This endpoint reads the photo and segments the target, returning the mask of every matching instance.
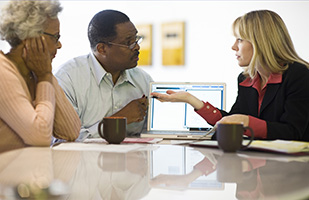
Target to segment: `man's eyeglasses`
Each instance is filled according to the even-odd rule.
[[[45,32],[43,32],[43,34],[50,36],[54,38],[55,38],[56,42],[57,44],[60,38],[60,34],[52,34]]]
[[[120,44],[111,42],[106,42],[109,44],[118,46],[128,48],[131,50],[134,48],[135,48],[136,45],[141,43],[143,39],[143,37],[141,36],[136,36],[136,38],[135,42],[129,45]]]

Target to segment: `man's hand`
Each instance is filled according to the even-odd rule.
[[[127,119],[127,124],[129,124],[135,122],[139,122],[143,120],[146,114],[147,109],[148,105],[148,98],[144,96],[141,98],[133,100],[129,103],[123,108],[112,116],[119,116],[126,117]]]

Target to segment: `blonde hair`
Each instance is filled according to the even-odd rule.
[[[249,76],[252,78],[257,74],[256,66],[260,66],[264,70],[273,73],[283,73],[288,67],[290,63],[298,62],[305,65],[309,69],[309,63],[299,57],[296,52],[293,44],[285,24],[279,15],[272,11],[266,10],[259,10],[250,12],[242,16],[237,18],[234,22],[232,26],[233,32],[235,37],[239,37],[242,39],[247,40],[252,44],[253,48],[253,55],[250,64],[244,70],[244,75]]]
[[[62,9],[58,0],[34,0],[30,1],[28,0],[12,0],[1,10],[0,23],[0,31],[1,39],[6,40],[13,48],[20,44],[22,40],[32,37],[37,37],[44,29],[48,18],[56,19],[58,14]]]

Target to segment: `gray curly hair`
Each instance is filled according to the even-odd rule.
[[[18,46],[23,40],[27,38],[36,37],[41,33],[42,33],[45,27],[45,24],[48,18],[55,19],[59,15],[57,14],[63,10],[58,0],[31,0],[33,1],[25,0],[12,0],[1,10],[0,23],[0,31],[1,39],[6,41],[13,47]]]

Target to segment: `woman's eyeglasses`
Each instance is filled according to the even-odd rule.
[[[58,34],[52,34],[45,32],[42,33],[49,36],[50,36],[54,38],[55,38],[56,42],[57,44],[60,38],[60,34],[56,33]]]

